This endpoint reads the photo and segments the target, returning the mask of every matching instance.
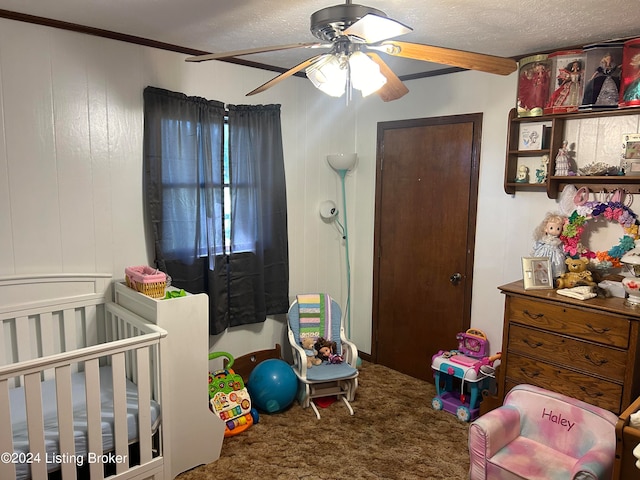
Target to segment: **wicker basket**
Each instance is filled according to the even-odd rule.
[[[166,274],[153,268],[146,266],[125,267],[126,282],[127,286],[137,291],[153,298],[161,298],[165,296],[166,280]]]

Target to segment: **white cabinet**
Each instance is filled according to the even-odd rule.
[[[171,478],[191,468],[212,462],[219,458],[224,436],[224,423],[208,409],[208,342],[209,338],[208,297],[204,294],[187,294],[187,296],[169,299],[155,299],[137,292],[119,281],[115,285],[115,302],[146,319],[155,323],[168,332],[165,344],[169,350],[163,352],[161,368],[168,374],[164,378],[169,378],[169,398],[163,400],[163,424],[166,428],[165,445],[165,452],[169,452]]]

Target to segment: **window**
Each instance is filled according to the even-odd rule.
[[[145,127],[144,138],[145,194],[150,236],[154,246],[156,266],[171,275],[174,285],[193,293],[206,292],[210,299],[210,328],[213,335],[231,326],[264,321],[267,314],[284,313],[288,307],[288,255],[285,181],[279,105],[253,106],[226,106],[222,103],[147,86],[145,90]]]
[[[229,145],[228,120],[228,116],[225,119],[224,131],[223,162],[222,161],[223,169],[223,217],[224,239],[224,252],[228,254],[230,253],[231,239],[231,218],[232,214],[231,207],[230,169],[229,154]]]

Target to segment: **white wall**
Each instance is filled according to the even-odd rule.
[[[373,246],[375,179],[376,122],[482,112],[483,118],[472,308],[472,327],[481,329],[488,335],[493,353],[501,349],[503,302],[498,286],[521,278],[521,256],[528,256],[532,241],[532,232],[547,211],[555,209],[556,203],[546,197],[545,193],[525,193],[509,196],[502,190],[506,147],[507,115],[514,103],[517,80],[515,73],[507,77],[474,72],[461,72],[423,80],[405,82],[411,92],[399,100],[386,105],[373,101],[362,102],[358,114],[357,124],[358,154],[370,161],[360,163],[356,176],[357,184],[355,188],[358,199],[352,218],[357,222],[353,229],[357,237],[354,242],[358,247],[354,253],[355,275],[354,310],[357,314],[353,321],[356,326],[353,339],[360,347],[371,337]]]
[[[153,262],[152,252],[148,252],[144,229],[142,183],[143,88],[150,85],[231,103],[281,103],[289,209],[291,278],[291,293],[325,290],[340,299],[340,246],[335,232],[321,221],[316,207],[327,198],[338,198],[336,178],[324,159],[328,152],[354,151],[353,112],[341,99],[332,101],[320,94],[304,79],[294,79],[257,97],[245,98],[245,94],[275,74],[219,62],[200,64],[184,63],[184,55],[0,18],[0,275],[40,272],[109,272],[121,280],[126,266]],[[225,350],[238,355],[284,341],[282,317],[212,338],[212,348]]]
[[[529,253],[532,229],[555,204],[542,193],[520,193],[507,197],[502,188],[508,111],[514,103],[516,76],[503,77],[471,72],[406,82],[411,92],[401,100],[385,104],[377,98],[346,100],[330,98],[316,91],[306,79],[290,78],[259,96],[246,98],[244,94],[272,77],[272,73],[220,62],[187,65],[183,55],[0,18],[0,275],[35,272],[109,272],[121,279],[126,266],[153,262],[144,231],[142,187],[142,91],[147,84],[234,104],[281,103],[287,181],[290,261],[290,294],[326,290],[344,305],[346,298],[344,246],[337,230],[323,223],[318,214],[318,204],[328,198],[341,205],[340,179],[326,164],[327,153],[358,152],[358,168],[346,177],[352,272],[352,337],[363,352],[370,353],[371,333],[376,127],[378,121],[484,112],[472,316],[472,326],[487,331],[494,351],[500,347],[503,302],[498,285],[520,278],[520,257]],[[211,339],[211,348],[237,355],[286,343],[282,315],[263,324],[233,328]]]
[[[471,323],[472,327],[483,330],[489,338],[492,352],[501,350],[504,300],[497,287],[522,278],[521,257],[530,255],[533,242],[533,232],[547,212],[559,210],[559,202],[547,198],[544,192],[518,192],[514,195],[506,195],[503,188],[508,112],[514,105],[517,83],[516,72],[507,77],[474,72],[462,72],[423,80],[405,82],[411,92],[401,99],[389,104],[373,101],[360,101],[356,124],[357,152],[365,161],[361,161],[355,174],[356,182],[350,197],[358,197],[350,213],[353,247],[354,295],[354,340],[359,347],[370,344],[371,328],[376,135],[377,122],[384,121],[482,112],[483,116]],[[640,123],[639,114],[611,119],[595,119],[582,123],[582,132],[573,121],[567,122],[566,137],[578,145],[578,160],[582,166],[597,160],[616,162],[621,134],[638,131]],[[621,233],[617,227],[590,235],[590,239],[605,250],[616,243]]]

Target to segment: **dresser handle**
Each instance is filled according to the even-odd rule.
[[[532,342],[525,338],[524,340],[523,338],[523,343],[532,348],[537,348],[543,346],[543,343],[541,342]]]
[[[603,359],[598,361],[594,361],[588,354],[583,356],[585,357],[584,358],[596,366],[601,366],[609,362],[608,361],[607,359]]]
[[[592,325],[587,323],[586,326],[596,333],[601,334],[602,334],[606,333],[610,331],[610,328],[606,328],[598,329],[594,328]]]
[[[582,386],[580,386],[580,389],[587,395],[591,397],[602,397],[604,394],[602,392],[598,392],[593,394],[588,392],[587,391],[586,387]]]
[[[523,312],[525,315],[533,319],[538,319],[544,316],[545,315],[541,313],[537,314],[533,314],[529,312],[529,311],[525,309]]]
[[[539,371],[535,372],[530,372],[523,368],[520,368],[521,373],[526,377],[533,378],[535,378],[540,375],[540,373]]]

